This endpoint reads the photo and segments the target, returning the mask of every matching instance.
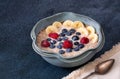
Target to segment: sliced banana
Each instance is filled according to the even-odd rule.
[[[88,30],[87,32],[86,28],[79,28],[78,31],[79,32],[86,36],[88,36]]]
[[[67,21],[63,22],[63,26],[69,27],[73,27],[73,21],[69,20],[65,20]]]
[[[62,26],[61,22],[56,21],[51,25],[57,28],[60,28]]]
[[[47,27],[45,31],[46,31],[47,34],[54,32],[57,32],[58,29],[55,27],[50,25],[50,26]]]
[[[90,39],[91,43],[96,43],[98,40],[98,35],[93,33],[94,34],[91,34],[87,37]]]
[[[82,22],[78,21],[74,21],[73,26],[73,27],[77,29],[77,28],[81,28],[82,27],[83,29],[84,25]]]
[[[87,29],[89,34],[91,34],[95,33],[95,29],[91,26],[87,26],[86,29]]]

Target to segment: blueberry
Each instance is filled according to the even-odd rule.
[[[62,38],[59,38],[56,40],[61,41],[62,41]]]
[[[75,51],[79,51],[80,48],[79,47],[75,47],[74,50]]]
[[[66,29],[62,29],[62,33],[65,33],[69,30]]]
[[[73,35],[72,40],[76,41],[74,40],[79,40],[79,37],[78,36],[74,36]]]
[[[66,52],[63,50],[59,50],[60,55],[61,54],[64,54]]]
[[[73,49],[70,48],[66,49],[66,52],[72,52],[72,50]]]
[[[60,37],[61,35],[62,37],[66,35],[64,33],[60,33]]]
[[[51,41],[51,39],[49,38],[47,38],[47,41]]]
[[[54,44],[50,44],[50,48],[52,49],[56,47],[55,46]]]
[[[83,48],[85,46],[83,44],[79,44],[78,46],[79,48]]]
[[[66,32],[67,37],[68,36],[71,36],[73,34],[70,32]]]
[[[70,29],[71,34],[72,33],[75,33],[76,30],[74,29]]]
[[[76,35],[81,35],[81,33],[80,32],[76,32]]]
[[[61,42],[58,44],[62,46],[63,44],[63,42]]]
[[[55,40],[51,40],[50,43],[52,44],[56,44],[56,41]]]
[[[68,39],[68,37],[64,37],[61,39],[66,40]]]
[[[79,42],[74,42],[74,45],[79,45]]]
[[[58,45],[57,48],[62,49],[62,45]]]

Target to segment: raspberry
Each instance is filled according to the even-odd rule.
[[[43,40],[41,43],[41,46],[44,47],[49,47],[50,45],[50,44],[47,40]]]
[[[63,43],[63,48],[66,48],[64,49],[68,48],[72,48],[73,46],[72,42],[68,40],[65,40]]]
[[[49,33],[49,35],[48,36],[54,39],[56,39],[60,36],[56,33]]]
[[[86,37],[82,37],[80,41],[80,43],[85,44],[89,43],[89,39]]]

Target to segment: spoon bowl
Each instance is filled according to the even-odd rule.
[[[107,73],[112,67],[115,61],[114,59],[111,59],[104,61],[100,63],[97,65],[96,66],[95,71],[91,73],[82,79],[86,79],[90,76],[94,74],[97,74],[102,75]]]
[[[111,60],[107,60],[97,65],[95,71],[97,74],[102,74],[100,75],[105,74],[111,69],[111,68],[114,63],[115,60],[113,59],[109,59]]]

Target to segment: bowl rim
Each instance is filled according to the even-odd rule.
[[[80,54],[76,56],[69,57],[65,57],[58,53],[51,53],[49,52],[48,54],[48,51],[41,49],[35,44],[36,38],[35,32],[34,31],[36,27],[37,27],[40,22],[50,18],[52,18],[58,15],[69,13],[74,14],[76,16],[81,16],[90,20],[94,22],[98,25],[100,33],[99,31],[99,41],[96,47],[92,48],[93,49],[89,49],[85,51],[84,52],[84,53],[90,51],[94,50],[99,47],[102,41],[102,29],[99,23],[93,19],[87,16],[76,13],[70,12],[59,12],[61,13],[57,13],[51,16],[49,16],[40,20],[36,23],[31,31],[30,35],[36,48],[41,54],[42,55],[43,55],[42,51],[43,53],[44,51],[44,56],[53,57],[61,58],[66,59],[71,59],[79,56],[83,54]],[[101,38],[100,39],[100,37],[101,37]]]

